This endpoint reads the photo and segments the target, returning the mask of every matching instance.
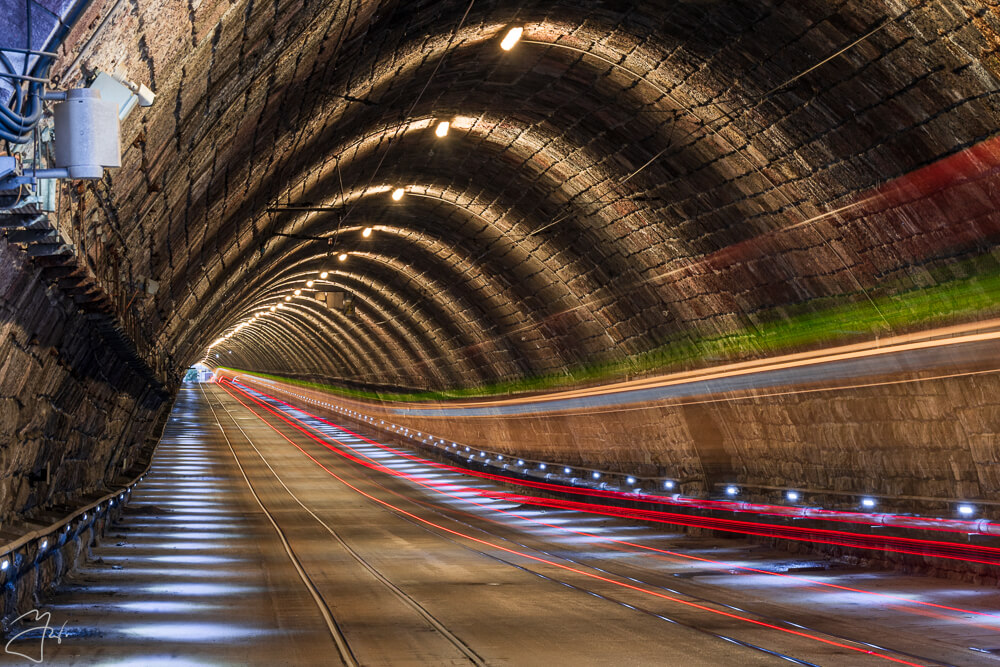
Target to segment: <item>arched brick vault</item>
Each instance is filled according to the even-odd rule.
[[[265,213],[274,203],[337,202],[341,194],[393,183],[416,184],[450,203],[408,197],[397,207],[376,194],[352,200],[346,225],[383,224],[373,255],[352,257],[350,285],[359,292],[359,317],[349,322],[313,307],[288,326],[268,330],[269,352],[241,348],[246,365],[275,368],[306,362],[275,357],[275,349],[361,380],[413,383],[420,357],[488,345],[473,373],[461,354],[427,376],[432,383],[476,383],[640,352],[671,336],[733,330],[774,306],[860,298],[860,290],[915,263],[904,247],[845,243],[834,226],[806,226],[768,253],[704,266],[705,259],[828,211],[867,188],[976,143],[996,131],[995,10],[966,0],[795,2],[512,2],[477,0],[453,40],[467,2],[203,3],[195,9],[141,0],[85,54],[84,64],[110,70],[116,63],[157,88],[159,103],[126,124],[124,167],[113,175],[103,210],[128,245],[121,271],[132,281],[152,276],[164,286],[139,306],[148,331],[178,373],[255,302],[307,263],[312,249],[270,236],[276,230],[326,234],[337,226],[334,214],[297,220]],[[561,42],[599,57],[529,44],[501,54],[496,39],[512,21],[526,26],[526,39]],[[419,119],[460,118],[446,142],[435,142],[429,129],[402,131]],[[874,29],[869,37],[773,94],[768,93]],[[352,342],[319,343],[316,328],[351,333]],[[381,323],[389,305],[414,319],[391,327]],[[448,287],[427,300],[421,279]],[[600,57],[644,75],[645,84]],[[518,235],[563,219],[533,237]],[[948,249],[958,259],[971,249]]]
[[[317,347],[338,350],[351,359],[353,370],[367,365],[366,373],[375,381],[385,383],[398,382],[402,375],[397,369],[412,366],[433,355],[426,351],[422,354],[408,345],[412,341],[421,342],[408,331],[397,332],[394,320],[400,319],[379,307],[368,293],[361,289],[356,304],[357,318],[349,318],[318,304],[310,298],[299,298],[287,304],[285,311],[303,309],[312,312],[318,324],[309,334]],[[302,287],[307,277],[316,277],[316,272],[298,275],[298,279],[277,284],[278,293],[284,295],[292,293],[292,287]],[[333,372],[321,364],[315,364],[307,370],[312,374]],[[339,285],[349,281],[338,280],[335,275],[333,280],[322,281],[327,285]],[[340,363],[340,377],[351,377]],[[447,384],[444,380],[439,379],[436,384]],[[267,303],[274,303],[273,297]],[[406,320],[409,325],[413,320]]]
[[[393,382],[403,382],[407,374],[397,371],[401,367],[409,370],[411,375],[419,371],[427,372],[420,364],[433,359],[433,375],[445,372],[446,376],[438,378],[443,386],[462,380],[462,376],[482,372],[475,366],[468,363],[459,346],[463,341],[474,340],[462,333],[471,329],[470,323],[455,320],[455,315],[448,312],[453,303],[446,301],[439,302],[440,294],[431,294],[431,299],[425,299],[412,280],[397,286],[372,280],[370,271],[359,273],[337,269],[338,262],[323,255],[317,258],[305,252],[304,259],[291,258],[275,271],[279,277],[263,274],[256,276],[253,288],[244,290],[244,303],[256,303],[263,298],[267,304],[274,302],[276,294],[283,296],[291,294],[295,288],[305,289],[306,280],[315,279],[319,286],[327,289],[342,288],[358,295],[356,306],[360,317],[370,322],[377,329],[383,347],[399,347],[399,354],[392,367],[398,375]],[[234,323],[247,317],[250,311],[245,307],[229,313],[220,313],[220,321]],[[319,280],[319,271],[330,271],[327,279]],[[304,290],[311,296],[313,290]]]
[[[363,315],[369,302],[382,298],[395,304],[391,317],[398,322],[386,323],[387,317],[381,313],[370,319],[382,328],[395,327],[402,321],[410,330],[418,322],[425,335],[412,339],[427,350],[426,345],[436,345],[440,352],[434,354],[424,354],[423,359],[435,359],[440,366],[447,366],[449,353],[458,351],[455,342],[443,348],[436,344],[440,338],[442,345],[454,340],[467,345],[474,344],[475,338],[471,333],[483,328],[477,318],[456,307],[461,303],[447,283],[436,283],[426,278],[426,271],[403,265],[393,272],[392,284],[386,284],[377,292],[371,289],[373,271],[362,268],[376,268],[387,261],[373,256],[368,263],[362,254],[352,255],[350,265],[356,269],[362,264],[361,272],[353,274],[340,270],[340,263],[323,255],[316,259],[308,246],[300,246],[297,252],[271,270],[279,276],[275,278],[268,272],[257,273],[249,285],[239,285],[245,303],[253,303],[262,299],[275,300],[274,294],[289,295],[295,287],[304,288],[308,278],[318,279],[320,270],[329,270],[333,274],[321,284],[342,284],[359,295],[358,307]],[[223,323],[234,324],[248,313],[238,308],[228,312],[216,312]],[[302,267],[313,266],[309,272],[300,272]],[[435,335],[442,331],[445,335]]]

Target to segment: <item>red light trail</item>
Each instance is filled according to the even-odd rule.
[[[517,556],[602,582],[665,600],[690,608],[794,636],[819,642],[827,645],[878,658],[898,664],[921,667],[921,664],[898,658],[870,649],[863,649],[806,632],[794,630],[686,600],[640,586],[617,580],[544,558],[505,547],[496,543],[469,535],[423,518],[366,492],[348,481],[330,469],[283,433],[221,383],[225,391],[282,438],[301,452],[319,467],[342,484],[362,496],[402,516],[453,536],[512,555]],[[302,427],[286,421],[291,426],[313,440],[329,447]],[[369,464],[365,467],[375,467]]]
[[[778,525],[709,517],[701,517],[671,512],[633,508],[625,508],[566,500],[548,499],[497,492],[494,498],[631,519],[709,529],[763,537],[769,537],[912,555],[916,555],[992,565],[1000,565],[1000,548],[893,536],[866,535],[829,529]],[[658,497],[654,499],[616,492],[582,489],[479,472],[432,462],[383,446],[386,450],[414,461],[441,469],[505,483],[512,483],[552,492],[609,498],[639,503],[672,505],[671,499]],[[335,424],[306,413],[321,422],[342,430],[377,446],[382,445]],[[702,501],[701,509],[719,509],[720,501]],[[761,511],[754,514],[788,517],[782,514]],[[283,414],[272,411],[279,418],[296,427]],[[264,393],[258,393],[278,402],[294,407]],[[959,532],[953,529],[940,528],[941,532]],[[488,492],[474,491],[484,496]]]
[[[644,516],[622,515],[619,508],[568,501],[551,500],[502,492],[492,492],[447,483],[443,484],[391,469],[362,453],[350,454],[318,438],[294,422],[302,425],[354,452],[354,447],[330,436],[292,415],[277,411],[230,381],[230,386],[287,424],[303,433],[329,450],[364,467],[405,479],[437,493],[495,512],[546,527],[652,553],[692,560],[755,573],[781,577],[829,589],[863,594],[924,607],[995,619],[995,615],[977,611],[844,586],[796,576],[730,564],[598,535],[548,523],[482,504],[442,489],[448,488],[461,493],[472,493],[482,497],[524,504],[537,505],[587,513],[651,521]],[[320,422],[343,431],[383,450],[415,462],[460,473],[464,470],[425,460],[374,441],[278,399],[271,399],[306,414]],[[996,627],[968,624],[996,631]],[[671,521],[651,520],[663,523],[675,523]],[[610,512],[600,511],[600,507],[606,507]],[[964,619],[956,618],[952,620],[966,623]],[[640,513],[648,513],[648,510],[635,510]]]

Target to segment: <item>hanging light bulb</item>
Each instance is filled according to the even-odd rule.
[[[402,188],[396,188],[392,193],[392,198],[395,202],[401,200],[405,193],[405,190]]]
[[[349,257],[346,253],[342,253],[338,256],[338,260],[342,262],[347,261],[345,260]]]
[[[367,227],[363,229],[362,235],[364,238],[368,238],[372,235],[372,231],[373,231],[371,227]]]
[[[329,274],[327,271],[322,271],[324,272],[320,273],[320,277],[321,279],[325,279],[327,278]]]
[[[435,132],[436,136],[440,138],[447,136],[450,126],[449,121],[441,121],[437,126]]]

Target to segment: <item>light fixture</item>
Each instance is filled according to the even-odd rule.
[[[864,498],[861,503],[863,507],[870,509],[875,507],[876,503],[873,498]]]
[[[276,306],[273,306],[269,308],[270,312],[275,312],[276,310]]]
[[[734,496],[738,494],[739,490],[736,486],[731,485],[726,487],[725,492],[726,494],[730,496]]]
[[[43,551],[44,550],[47,548],[48,544],[48,540],[46,539],[42,541],[40,547]]]
[[[592,472],[592,478],[595,479],[595,480],[600,478],[600,473],[596,471]]]
[[[362,232],[362,236],[365,238],[369,238],[372,234],[372,228],[370,227],[365,227]]]
[[[517,465],[522,466],[526,463],[524,461],[519,459],[517,462]]]
[[[449,121],[441,121],[437,126],[435,132],[436,136],[442,138],[447,136],[449,129],[450,125]]]
[[[286,305],[283,303],[279,303],[277,306],[277,308],[282,309],[286,308]]]
[[[636,480],[634,477],[629,476],[626,480],[627,484],[631,485],[634,484],[635,484]]]
[[[668,490],[670,490],[674,488],[675,484],[672,480],[668,480],[664,482],[664,488]]]
[[[342,262],[346,261],[348,257],[347,253],[342,253],[338,256],[338,260]]]
[[[786,494],[786,499],[791,502],[796,502],[800,500],[800,494],[796,491],[788,491]]]
[[[546,469],[546,464],[544,463],[540,463],[539,465],[539,469],[544,470]]]
[[[7,560],[3,560],[0,564],[0,570],[4,571],[8,569],[9,567],[9,563]]]
[[[972,516],[975,512],[975,508],[970,505],[965,504],[957,506],[958,511],[960,515],[967,516]]]
[[[523,33],[523,28],[519,26],[510,29],[501,42],[501,48],[506,51],[510,51],[517,43],[520,40]]]
[[[290,296],[285,296],[284,299],[287,302],[292,300],[292,297]]]
[[[571,474],[572,471],[571,468],[566,467],[565,469],[564,467],[564,474]]]
[[[319,274],[321,279],[325,279],[328,277],[329,273],[326,271],[323,272]]]
[[[308,280],[306,284],[307,288],[312,288],[314,284],[314,281],[312,280]]]
[[[396,188],[392,193],[392,199],[395,201],[400,201],[403,197],[406,191],[402,188]]]
[[[295,295],[301,295],[302,291],[301,289],[296,289],[294,292]]]

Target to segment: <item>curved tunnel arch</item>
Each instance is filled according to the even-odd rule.
[[[356,298],[354,306],[359,320],[357,325],[366,325],[379,340],[381,344],[375,345],[375,349],[387,351],[397,363],[390,367],[401,377],[417,377],[426,370],[424,363],[433,356],[416,350],[425,346],[425,341],[413,334],[413,318],[408,318],[405,325],[409,331],[396,325],[397,318],[382,308],[377,297],[373,297],[371,292],[355,289],[352,293],[361,298]],[[268,288],[274,290],[287,290],[299,286],[309,292],[318,291],[316,287],[305,289],[305,283],[308,278],[316,276],[315,272],[305,273],[291,273],[292,269],[288,270],[275,282],[268,283]],[[435,368],[434,374],[437,378],[436,384],[443,385],[452,380]],[[292,303],[306,302],[315,307],[314,301],[308,295],[304,294],[293,299]],[[315,279],[326,284],[336,284],[328,278],[324,280]],[[367,317],[365,311],[372,311]],[[319,307],[324,311],[330,308]]]
[[[372,364],[371,360],[346,332],[340,323],[333,320],[324,320],[321,313],[317,316],[308,309],[286,308],[279,311],[279,317],[265,319],[262,328],[273,326],[273,320],[279,320],[296,335],[284,339],[272,337],[267,343],[292,351],[294,355],[286,360],[296,372],[314,372],[323,366],[321,354],[328,357],[336,357],[343,367],[360,375],[377,375],[377,368]],[[328,325],[345,344],[339,347],[323,336],[318,334],[321,324]],[[307,358],[311,363],[307,366],[300,365],[296,360],[299,356]]]
[[[426,294],[427,290],[419,285],[420,281],[412,271],[402,271],[406,276],[407,283],[416,285],[418,289],[416,293],[421,294]],[[486,327],[473,325],[472,327],[466,326],[458,328],[467,332],[469,329],[478,330],[488,329],[492,327]],[[476,320],[470,320],[466,318],[458,318],[453,312],[451,319],[457,321],[473,322]],[[279,262],[287,262],[289,258],[282,255],[277,255],[275,265]],[[437,300],[439,294],[448,292],[446,290],[436,291],[432,292]],[[261,275],[269,275],[256,272],[258,276]]]
[[[274,289],[267,283],[271,279],[270,274],[266,273],[256,275],[254,280],[257,285],[256,291],[250,294],[250,298],[265,298],[264,293]],[[460,324],[454,330],[461,331],[468,331],[470,327],[461,325],[462,322],[468,322],[468,320],[456,316],[452,309],[452,314],[449,319]],[[406,284],[415,285],[419,288],[419,280],[416,280],[416,274],[410,272],[405,276],[406,280]],[[298,265],[295,262],[296,258],[293,256],[286,259],[284,266],[294,267]],[[414,295],[426,295],[426,289],[421,287]],[[315,261],[315,257],[307,256],[304,262]],[[273,270],[280,272],[288,269],[277,267]],[[435,291],[435,302],[440,301]],[[318,272],[322,267],[318,266],[313,269]],[[299,252],[307,252],[303,250]],[[443,308],[446,306],[438,306]],[[289,261],[293,263],[288,264]]]
[[[682,369],[694,376],[719,363],[771,364],[761,359],[869,341],[888,331],[933,340],[938,326],[974,327],[994,314],[1000,236],[996,176],[1000,68],[995,55],[1000,12],[964,0],[772,2],[565,0],[442,0],[421,5],[390,0],[272,6],[246,0],[206,0],[190,12],[192,42],[134,21],[171,3],[107,3],[92,12],[118,12],[93,40],[63,49],[83,70],[60,83],[84,86],[91,71],[124,68],[157,91],[158,105],[134,111],[122,126],[123,166],[97,181],[58,191],[55,221],[81,272],[54,284],[48,258],[0,271],[0,291],[19,296],[7,341],[1,340],[15,397],[0,396],[8,422],[46,430],[42,450],[23,459],[31,466],[63,445],[74,459],[95,441],[111,472],[119,449],[142,441],[156,416],[133,405],[156,402],[156,381],[173,393],[183,372],[177,364],[217,348],[244,368],[378,391],[445,389],[439,396],[633,379],[636,387],[662,383],[647,376]],[[852,483],[897,496],[995,497],[1000,492],[978,427],[982,376],[956,380],[952,403],[902,384],[830,399],[820,377],[805,391],[722,396],[665,406],[640,427],[623,415],[619,438],[593,413],[580,420],[520,417],[496,428],[501,450],[644,473],[660,465],[710,484],[715,464],[732,480],[844,492]],[[326,260],[317,244],[272,238],[272,232],[351,234],[368,221],[380,229],[378,245],[336,244],[353,253],[328,283],[358,296],[353,315],[304,300],[259,318],[259,308]],[[268,212],[272,207],[300,203],[345,204],[346,217]],[[944,438],[910,427],[909,415],[940,408]],[[496,40],[513,23],[526,27],[522,45],[505,55]],[[953,466],[924,466],[908,439],[930,452],[947,451]],[[100,342],[117,315],[127,360]],[[91,304],[97,290],[63,289],[82,275],[110,297]],[[10,478],[35,493],[31,472],[15,465]],[[397,183],[411,188],[402,205],[389,204],[389,189]],[[20,276],[49,290],[20,298]],[[835,458],[844,476],[832,481],[819,462]],[[433,138],[437,119],[451,119],[448,139]],[[20,495],[0,496],[0,520]],[[574,397],[617,390],[574,386]],[[472,443],[500,419],[466,433]],[[16,243],[5,231],[0,255]],[[522,451],[511,440],[530,430]]]
[[[234,337],[234,342],[229,345],[239,351],[238,357],[250,364],[259,364],[263,361],[267,360],[274,364],[274,368],[265,366],[269,371],[284,367],[284,371],[305,372],[317,366],[336,368],[339,362],[346,370],[352,369],[351,360],[336,351],[331,351],[320,357],[315,346],[306,344],[308,331],[300,321],[290,318],[270,318],[259,324],[257,329],[249,332],[243,337]],[[296,361],[301,357],[306,357],[312,362],[304,367]],[[325,364],[320,361],[325,359]]]
[[[720,42],[698,42],[664,24],[654,29],[624,12],[611,11],[596,17],[589,9],[565,6],[559,10],[529,8],[516,19],[528,27],[528,36],[575,46],[615,64],[545,45],[525,45],[516,77],[504,79],[513,68],[493,43],[512,17],[501,17],[496,6],[472,13],[477,17],[447,57],[485,56],[480,64],[487,73],[479,89],[487,91],[494,99],[505,99],[501,83],[543,77],[545,68],[561,64],[561,70],[547,75],[550,81],[565,83],[567,72],[587,74],[576,87],[602,97],[602,105],[584,111],[582,119],[593,122],[602,108],[625,111],[637,109],[650,112],[633,123],[631,146],[638,147],[639,139],[665,135],[665,121],[685,114],[695,130],[675,151],[663,154],[662,161],[682,166],[686,163],[701,170],[712,169],[735,183],[733,188],[777,215],[746,216],[752,230],[754,219],[766,224],[756,230],[757,234],[810,199],[793,192],[809,174],[808,161],[786,164],[777,182],[790,197],[746,185],[759,176],[733,166],[728,157],[737,152],[749,152],[748,163],[773,169],[767,160],[780,153],[781,130],[764,137],[761,128],[769,127],[768,114],[780,114],[785,110],[772,99],[763,104],[758,97],[771,83],[779,84],[788,72],[771,69],[750,87],[733,86],[728,100],[722,94],[735,74],[715,68],[700,86],[693,86],[691,72],[672,69],[684,60],[675,57],[676,53],[692,52],[709,61],[724,48]],[[391,109],[380,120],[398,105],[388,93],[403,96],[444,53],[443,30],[428,41],[419,39],[397,46],[393,54],[397,66],[380,71],[375,77],[343,88],[351,94],[365,94]],[[675,287],[670,281],[647,284],[648,275],[663,276],[663,266],[638,266],[639,280],[627,299],[616,299],[634,311],[621,318],[612,312],[608,317],[616,334],[621,322],[631,316],[646,330],[672,326],[657,315],[665,304],[690,302],[689,289]],[[298,148],[306,148],[338,131],[349,135],[364,124],[364,106],[339,100],[323,104],[309,104],[320,122],[287,129]],[[715,328],[726,328],[729,315],[739,320],[756,310],[752,296],[733,299],[715,315]],[[294,158],[287,153],[276,163],[275,173],[285,179],[315,170],[301,168],[315,151],[299,150]],[[654,164],[644,174],[653,183],[633,184],[630,192],[645,193],[662,188],[658,177],[667,173],[660,164]],[[415,116],[436,117],[461,111],[461,105],[434,102],[426,109],[415,109]],[[268,187],[266,177],[247,190],[251,207],[262,207]],[[737,110],[753,114],[740,123],[731,123],[725,135],[718,132],[718,122]],[[232,266],[223,236],[205,242],[205,248],[219,248],[219,261]],[[685,278],[704,282],[703,293],[719,291],[711,276],[694,273]],[[638,224],[626,234],[616,237],[615,249],[634,244],[628,238],[646,229]],[[661,94],[615,66],[628,67],[670,94]],[[336,89],[344,74],[329,70],[322,86]],[[705,316],[684,305],[682,321],[699,323]],[[377,51],[363,56],[359,63],[377,64],[387,57]],[[552,154],[558,158],[585,145],[583,141],[575,141]],[[793,269],[782,269],[783,255],[765,269],[787,275]],[[438,81],[428,89],[441,100],[438,91],[447,91],[449,81]],[[686,233],[667,239],[672,248],[693,238]],[[658,212],[651,207],[640,207],[634,215],[657,217]],[[581,124],[584,134],[596,134],[602,126]],[[741,27],[724,28],[710,23],[716,34],[730,30],[737,35]],[[211,249],[198,253],[212,265],[215,255]],[[540,96],[543,87],[516,94]],[[636,156],[651,154],[652,146],[634,151]],[[683,261],[700,253],[674,253]],[[607,39],[613,30],[620,30],[623,39]],[[227,269],[210,267],[208,276]],[[760,9],[759,17],[766,18],[771,10]],[[169,349],[177,349],[178,342],[166,342]],[[728,202],[734,212],[743,204]],[[630,342],[638,340],[634,333],[625,335]],[[612,123],[603,125],[617,131],[623,130]],[[613,296],[601,301],[617,305]],[[733,238],[724,236],[716,248]],[[696,181],[705,181],[696,170]],[[580,208],[596,202],[581,202]],[[635,258],[629,254],[621,254],[621,258]],[[365,142],[354,140],[357,147]]]

